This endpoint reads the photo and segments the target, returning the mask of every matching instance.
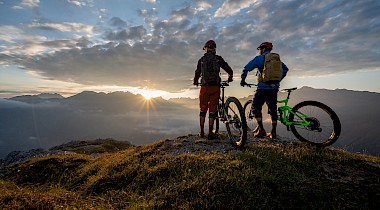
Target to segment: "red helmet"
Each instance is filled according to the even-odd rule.
[[[262,42],[258,48],[257,46],[257,50],[259,50],[261,48],[266,48],[270,50],[274,49],[273,48],[273,44],[269,42],[263,42],[263,44]]]
[[[216,48],[216,44],[215,41],[211,40],[208,40],[205,44],[203,48],[203,51],[206,47],[207,48],[213,49]]]

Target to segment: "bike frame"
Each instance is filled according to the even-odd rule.
[[[283,105],[278,107],[279,114],[279,118],[278,121],[279,121],[285,125],[287,126],[298,125],[305,127],[311,126],[310,125],[310,121],[309,121],[305,119],[310,118],[309,116],[305,114],[298,111],[296,112],[293,111],[293,107],[290,107],[288,104],[290,98],[290,94],[294,89],[287,89],[288,94],[286,99],[282,100],[278,100],[277,103],[281,103],[285,105]],[[288,119],[289,114],[293,114],[293,115],[298,117],[303,120],[301,121],[289,121],[289,117]],[[245,84],[249,87],[254,86],[258,86],[255,84]]]
[[[289,97],[283,100],[278,100],[278,103],[283,103],[284,105],[278,107],[279,113],[280,118],[278,120],[282,123],[287,126],[296,125],[298,125],[306,127],[310,126],[310,121],[305,120],[310,117],[300,112],[293,112],[293,108],[287,105],[289,101]],[[289,121],[289,119],[288,117],[290,113],[302,119],[302,121],[298,121],[294,122],[295,121]]]
[[[227,81],[222,81],[221,84],[221,95],[219,99],[218,110],[218,115],[217,119],[221,119],[222,122],[226,121],[225,116],[225,108],[224,110],[225,104],[224,98],[225,96],[225,92],[224,94],[225,88],[226,86],[230,86],[229,85]]]

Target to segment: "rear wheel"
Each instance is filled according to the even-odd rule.
[[[305,101],[298,104],[292,109],[295,114],[289,113],[289,122],[302,122],[304,119],[309,122],[310,126],[292,125],[290,127],[292,132],[300,141],[307,142],[313,145],[322,147],[332,145],[339,138],[341,131],[341,124],[339,119],[337,115],[331,108],[324,104],[316,101]],[[309,116],[305,118],[304,115]]]
[[[226,125],[228,136],[233,146],[239,148],[243,148],[246,142],[247,138],[247,126],[243,108],[241,104],[237,98],[233,97],[229,97],[226,101],[225,105]]]

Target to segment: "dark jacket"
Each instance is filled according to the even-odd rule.
[[[217,55],[216,56],[219,62],[220,67],[226,71],[228,73],[229,77],[232,77],[233,75],[233,71],[231,67],[228,64],[221,56]],[[197,67],[195,71],[194,82],[194,84],[197,84],[199,79],[201,75],[201,62],[202,58],[201,57],[198,61]],[[220,84],[220,83],[218,84],[209,84],[206,86],[219,86]],[[209,53],[211,53],[210,51]],[[206,53],[205,54],[206,56]]]

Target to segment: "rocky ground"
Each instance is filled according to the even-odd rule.
[[[128,142],[117,141],[108,139],[98,139],[100,140],[78,141],[69,142],[69,143],[54,147],[48,150],[40,149],[34,149],[26,151],[15,151],[8,154],[4,159],[0,159],[0,175],[1,173],[1,168],[5,166],[12,165],[36,157],[40,157],[58,154],[80,153],[94,156],[108,152],[113,152],[133,146]],[[219,139],[211,140],[207,140],[207,138],[201,138],[197,135],[191,134],[181,136],[171,139],[160,140],[158,143],[160,150],[165,151],[174,156],[184,154],[200,154],[223,153],[240,153],[242,151],[233,147],[228,138],[226,133],[221,133]],[[263,143],[278,144],[295,144],[300,143],[296,140],[289,139],[278,137],[276,141],[265,138],[259,139],[249,136],[246,145]],[[107,150],[103,149],[107,147]]]
[[[207,140],[207,138],[201,138],[197,135],[190,134],[172,139],[167,139],[162,141],[160,149],[166,151],[172,155],[191,154],[199,154],[222,153],[240,153],[244,151],[236,148],[231,144],[229,139],[226,133],[221,133],[219,139],[213,140]],[[268,138],[260,138],[260,139],[249,136],[246,145],[265,143],[274,144],[296,144],[300,142],[297,140],[282,138],[278,136],[276,140],[271,140]]]

